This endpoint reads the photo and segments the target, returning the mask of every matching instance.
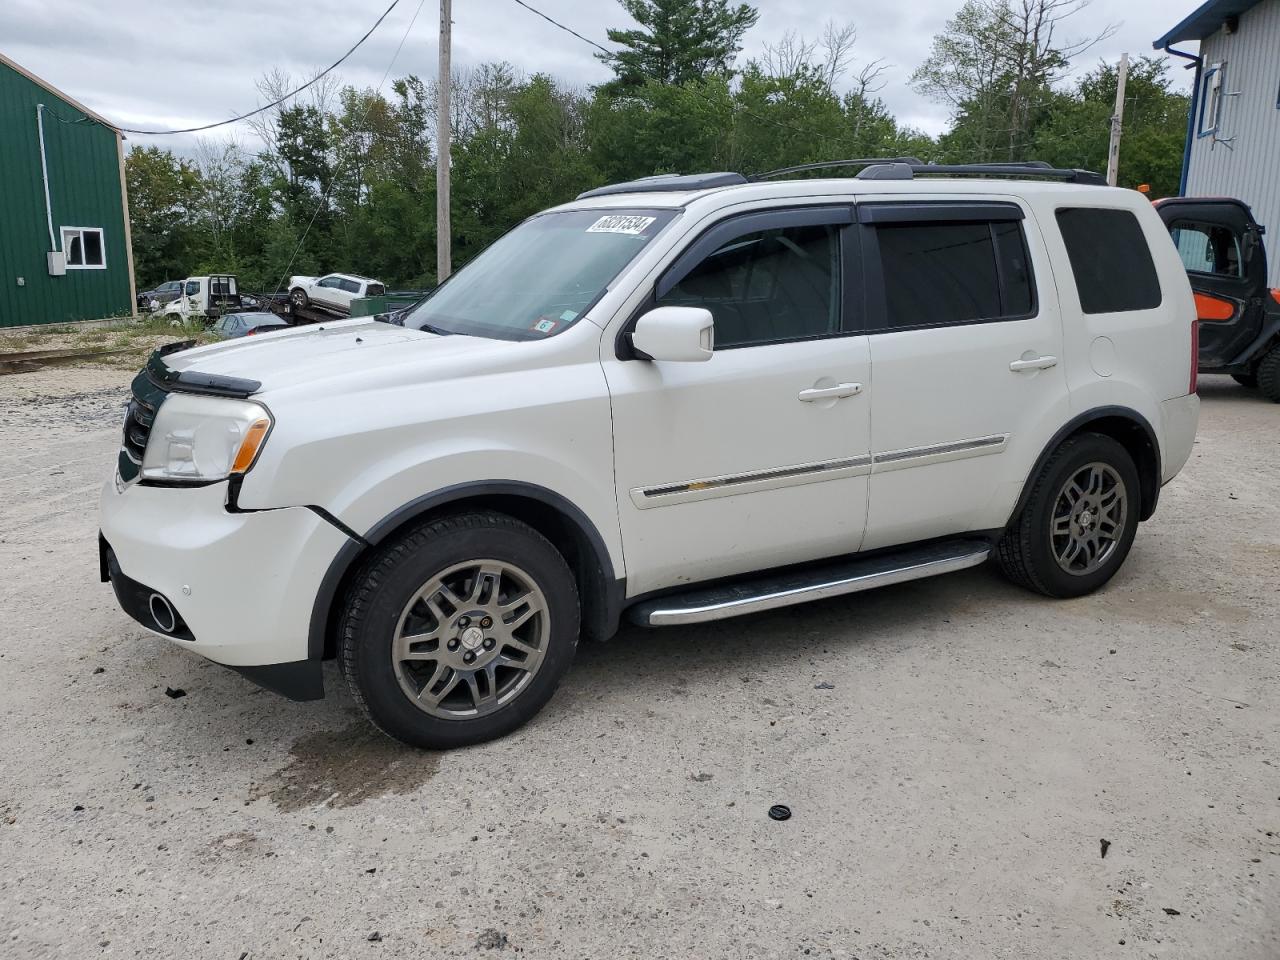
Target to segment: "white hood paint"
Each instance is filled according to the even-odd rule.
[[[340,379],[353,378],[369,382],[371,372],[377,372],[376,382],[383,385],[396,382],[402,375],[418,380],[439,378],[443,366],[450,377],[509,356],[523,344],[457,335],[441,336],[361,318],[295,328],[207,345],[167,356],[164,362],[174,370],[226,375],[260,381],[262,395],[298,388],[326,389],[325,385]]]

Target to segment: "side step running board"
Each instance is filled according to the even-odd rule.
[[[961,570],[981,564],[990,554],[990,545],[974,540],[956,540],[869,558],[856,558],[793,572],[753,578],[644,601],[630,608],[626,614],[632,622],[642,626],[665,626],[697,623],[722,619],[838,596]]]

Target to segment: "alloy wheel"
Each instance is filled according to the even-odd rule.
[[[542,664],[550,638],[548,607],[544,593],[527,573],[513,564],[491,559],[478,559],[451,566],[428,580],[405,605],[399,618],[392,647],[393,668],[402,690],[419,709],[443,719],[470,719],[491,713],[509,703],[527,687]]]
[[[1092,574],[1103,566],[1116,550],[1124,532],[1128,507],[1127,491],[1123,480],[1117,471],[1107,463],[1093,462],[1082,466],[1066,480],[1055,499],[1050,530],[1051,550],[1058,564],[1065,572],[1077,576]]]

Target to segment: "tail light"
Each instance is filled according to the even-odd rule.
[[[258,333],[258,328],[252,328],[246,332],[245,336],[252,336]]]
[[[1280,288],[1273,288],[1270,292],[1273,299],[1280,305]]]
[[[1189,385],[1188,394],[1193,394],[1197,392],[1198,384],[1198,360],[1199,338],[1199,320],[1194,320],[1191,325],[1191,339]]]

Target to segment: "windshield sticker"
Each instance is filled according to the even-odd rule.
[[[560,320],[567,323],[573,321],[578,315],[576,311],[570,310],[565,310],[560,316]]]
[[[586,232],[614,233],[632,235],[641,235],[657,218],[650,216],[618,215],[609,215],[602,217],[589,227]]]
[[[541,333],[548,334],[555,330],[557,323],[555,319],[547,317],[542,317],[533,325],[532,329]]]

